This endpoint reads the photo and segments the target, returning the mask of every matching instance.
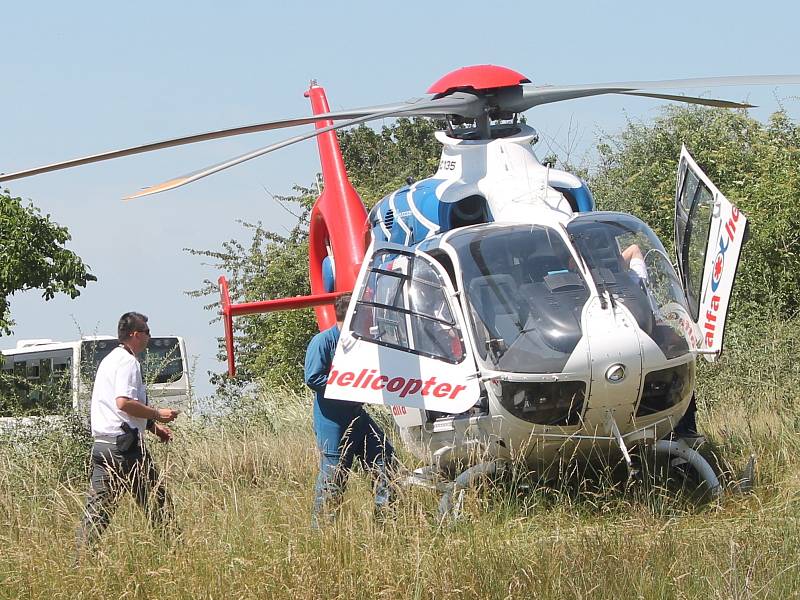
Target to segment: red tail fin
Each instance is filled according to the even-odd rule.
[[[363,203],[351,183],[347,175],[336,132],[331,130],[317,137],[323,176],[324,189],[314,206],[311,214],[309,240],[309,270],[312,294],[319,294],[327,292],[345,292],[353,289],[366,250],[367,214]],[[305,95],[310,98],[314,115],[330,111],[324,89],[313,83]],[[322,306],[315,309],[320,330],[326,329],[336,323],[332,306]],[[323,262],[327,256],[334,262],[335,283],[332,289],[326,287],[323,272]],[[317,129],[332,125],[331,121],[316,122]]]
[[[366,249],[366,236],[368,229],[366,209],[347,176],[336,132],[330,131],[317,136],[323,175],[324,189],[312,208],[309,232],[309,273],[312,295],[237,304],[231,304],[227,281],[223,275],[219,279],[222,313],[224,323],[229,376],[235,376],[235,369],[232,319],[234,316],[308,307],[314,307],[320,330],[331,327],[336,321],[332,304],[336,298],[353,289]],[[323,88],[313,83],[305,95],[311,100],[313,115],[330,111]],[[327,258],[333,261],[334,282],[326,282],[322,267]],[[320,121],[315,124],[318,129],[331,125],[331,121]]]

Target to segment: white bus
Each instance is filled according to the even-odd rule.
[[[16,348],[2,351],[2,363],[3,385],[0,390],[6,397],[11,396],[12,403],[0,402],[0,417],[27,415],[46,416],[66,413],[72,411],[87,414],[95,374],[100,361],[120,344],[113,336],[84,336],[79,341],[57,342],[47,339],[18,341]],[[139,356],[150,403],[190,410],[190,387],[186,348],[183,338],[171,336],[154,337],[150,339],[147,349]]]

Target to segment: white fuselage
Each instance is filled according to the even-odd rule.
[[[686,410],[694,389],[696,327],[691,322],[677,277],[660,241],[645,224],[628,214],[595,212],[587,186],[574,175],[541,165],[530,146],[536,131],[522,124],[514,134],[491,140],[467,140],[436,133],[444,148],[436,174],[387,196],[370,214],[375,243],[356,285],[357,301],[350,308],[334,362],[336,372],[349,374],[328,383],[327,396],[390,405],[404,441],[416,456],[444,467],[494,458],[521,458],[529,464],[548,464],[561,457],[601,457],[640,443],[654,442],[670,432]],[[415,287],[434,289],[448,310],[414,314]],[[472,197],[485,202],[484,221],[453,222],[452,210]],[[460,395],[440,398],[428,383],[435,376]],[[441,344],[425,348],[425,323],[436,325]],[[642,269],[637,277],[630,264],[629,247],[635,247]],[[417,279],[424,262],[434,287]],[[464,347],[448,359],[446,347],[460,340]]]
[[[488,400],[488,412],[446,416],[430,422],[420,409],[419,421],[407,413],[397,419],[403,438],[420,458],[428,459],[437,451],[442,453],[441,464],[456,461],[474,462],[475,458],[524,456],[528,460],[547,464],[561,456],[606,454],[609,448],[619,448],[612,431],[611,419],[629,444],[657,440],[671,430],[686,410],[694,386],[689,386],[679,401],[667,410],[645,417],[635,417],[645,373],[691,362],[694,372],[694,356],[689,353],[669,361],[657,346],[638,326],[636,320],[622,303],[604,303],[589,274],[578,261],[582,273],[592,290],[581,314],[582,337],[562,371],[532,375],[501,372],[479,367]],[[435,190],[441,202],[454,202],[473,193],[485,197],[495,223],[528,223],[548,226],[559,232],[575,215],[566,197],[552,185],[577,187],[582,183],[573,175],[541,165],[530,146],[536,132],[522,125],[519,134],[490,141],[455,139],[440,131],[436,134],[443,147],[439,168],[433,178],[445,180]],[[586,382],[585,408],[577,425],[563,427],[534,424],[515,417],[502,404],[499,380],[552,382],[577,379]],[[606,378],[607,369],[619,364],[625,365],[625,378],[612,384]],[[462,302],[461,307],[467,317],[468,309]],[[448,235],[444,234],[442,243],[445,247]],[[470,335],[470,343],[475,345],[474,335]]]

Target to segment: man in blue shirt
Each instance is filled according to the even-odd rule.
[[[317,443],[321,456],[319,473],[315,485],[311,527],[318,528],[321,520],[331,521],[343,494],[350,469],[356,457],[365,470],[373,477],[376,518],[383,518],[389,506],[391,492],[390,481],[394,452],[384,433],[359,403],[325,398],[324,393],[340,333],[350,299],[349,293],[337,299],[335,305],[337,324],[313,337],[308,346],[305,361],[305,383],[314,391],[313,424]]]

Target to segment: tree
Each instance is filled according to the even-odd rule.
[[[9,297],[18,291],[41,288],[43,299],[50,300],[58,293],[64,293],[75,299],[80,293],[79,287],[85,287],[88,282],[97,280],[77,255],[63,246],[72,238],[67,229],[53,222],[48,215],[43,216],[39,210],[31,204],[23,205],[21,198],[13,198],[7,192],[0,192],[0,334],[10,334],[14,323],[11,319]]]
[[[795,315],[800,307],[800,130],[782,111],[774,114],[766,125],[749,117],[746,112],[696,107],[670,107],[651,124],[630,122],[620,134],[601,140],[599,147],[600,161],[589,180],[600,209],[629,211],[649,224],[670,249],[673,243],[673,218],[676,168],[681,144],[685,144],[698,163],[724,194],[748,216],[751,235],[743,250],[734,291],[734,310],[748,316],[768,311],[778,316],[787,317]]]

